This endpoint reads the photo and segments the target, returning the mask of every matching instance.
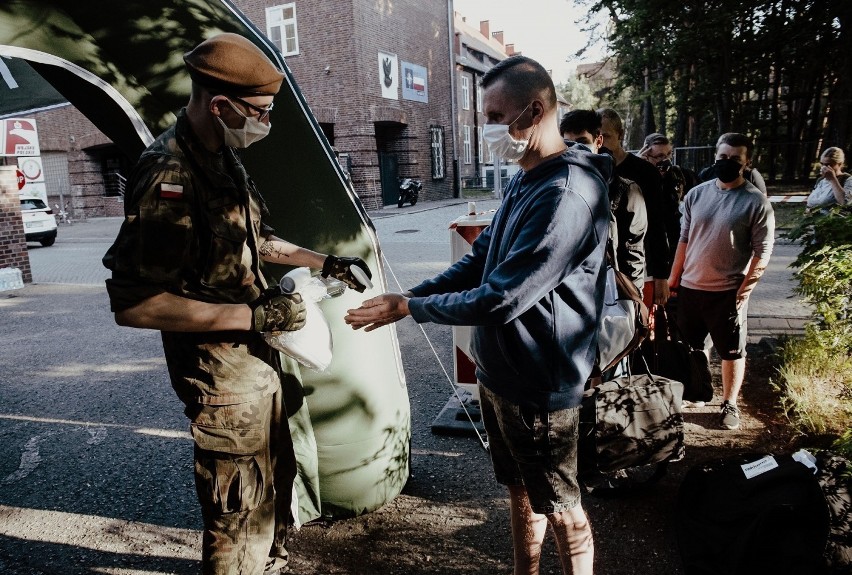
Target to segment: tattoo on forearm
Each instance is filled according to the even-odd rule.
[[[289,255],[285,253],[279,248],[275,244],[273,241],[266,240],[260,247],[259,252],[260,255],[266,258],[285,259],[289,257]]]

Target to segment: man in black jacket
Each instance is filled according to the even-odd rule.
[[[613,220],[611,224],[610,234],[616,257],[616,269],[627,275],[641,293],[645,282],[645,248],[644,243],[648,224],[646,208],[641,189],[636,183],[614,174],[609,186],[609,196]],[[603,140],[601,133],[601,120],[594,110],[573,110],[564,115],[560,123],[560,131],[569,146],[574,142],[586,145],[595,153],[599,153]]]
[[[664,216],[669,247],[670,258],[673,262],[680,234],[680,203],[688,191],[697,185],[697,176],[691,170],[672,164],[673,146],[666,135],[659,133],[653,133],[646,136],[642,149],[638,152],[638,156],[644,159],[657,169],[662,179],[663,195],[667,209]]]
[[[662,190],[662,180],[657,170],[647,162],[636,156],[627,152],[623,147],[624,128],[621,118],[615,110],[604,108],[597,111],[601,119],[601,131],[604,146],[612,153],[616,163],[616,173],[620,176],[636,182],[641,188],[647,211],[648,225],[645,240],[646,279],[644,291],[644,300],[649,309],[654,305],[664,305],[669,298],[668,278],[671,268],[670,253],[664,219],[667,209]]]

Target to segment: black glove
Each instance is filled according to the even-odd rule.
[[[324,262],[321,274],[324,278],[330,276],[347,284],[347,286],[359,292],[363,292],[367,287],[357,280],[350,270],[350,266],[357,266],[371,279],[372,275],[366,263],[361,258],[355,257],[339,257],[332,255],[328,255]]]
[[[291,294],[283,293],[279,286],[268,287],[256,300],[248,304],[252,311],[252,330],[260,332],[293,331],[300,329],[304,326],[306,318],[306,307],[300,294],[296,293]]]

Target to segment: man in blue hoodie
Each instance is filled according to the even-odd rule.
[[[348,312],[345,320],[354,328],[376,329],[410,315],[418,322],[474,326],[471,347],[480,386],[481,408],[496,478],[509,492],[516,575],[537,573],[546,525],[552,525],[564,571],[580,575],[593,573],[593,542],[589,522],[581,506],[577,472],[577,426],[583,389],[596,361],[596,344],[605,280],[604,252],[609,220],[607,184],[613,169],[612,159],[577,145],[568,150],[558,130],[555,90],[549,74],[538,62],[516,55],[497,64],[483,77],[485,124],[483,136],[493,152],[508,160],[517,160],[522,169],[508,183],[500,209],[464,257],[440,275],[402,294],[383,294]]]

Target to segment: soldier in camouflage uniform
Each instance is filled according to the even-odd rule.
[[[296,468],[287,417],[299,408],[302,397],[294,362],[283,366],[281,356],[264,342],[260,332],[299,329],[305,322],[305,306],[298,294],[284,294],[276,287],[269,287],[260,267],[262,261],[317,268],[360,291],[365,290],[348,268],[355,264],[371,276],[363,260],[316,253],[277,238],[265,222],[266,206],[234,150],[258,140],[270,130],[269,113],[284,76],[261,51],[245,38],[234,34],[220,34],[202,43],[183,57],[193,80],[191,99],[174,124],[143,153],[128,182],[124,221],[115,242],[103,259],[112,274],[106,285],[118,324],[160,330],[172,386],[185,405],[194,441],[195,480],[204,523],[202,571],[205,575],[258,575],[275,572],[286,564],[285,540]]]

